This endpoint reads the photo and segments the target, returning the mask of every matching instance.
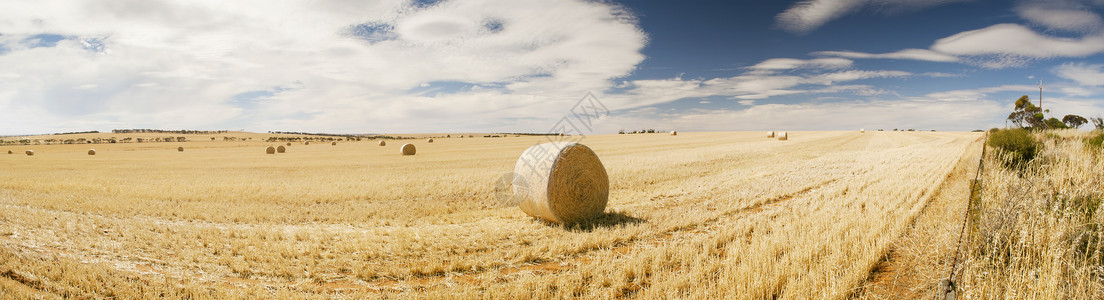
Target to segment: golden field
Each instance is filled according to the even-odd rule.
[[[383,148],[376,141],[292,143],[285,154],[265,155],[268,134],[187,135],[189,142],[76,145],[1,146],[0,167],[0,297],[239,298],[559,298],[563,297],[706,298],[876,298],[899,289],[879,290],[879,266],[895,248],[905,249],[927,206],[947,209],[934,223],[957,230],[969,190],[961,181],[971,179],[981,151],[981,132],[791,132],[788,142],[765,138],[765,132],[724,132],[585,136],[580,141],[598,153],[610,177],[610,197],[605,216],[591,223],[566,227],[537,220],[501,200],[510,187],[496,184],[513,169],[519,154],[546,137],[452,138],[389,140]],[[417,156],[398,155],[403,142],[417,145]],[[221,136],[253,136],[251,141],[222,141]]]

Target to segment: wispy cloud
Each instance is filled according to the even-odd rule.
[[[786,70],[804,68],[813,68],[832,69],[845,68],[851,66],[853,62],[851,60],[840,58],[822,58],[805,60],[789,58],[775,58],[766,60],[755,65],[748,67],[749,69],[762,70]]]
[[[1072,1],[1048,1],[1044,2],[1023,2],[1014,9],[1018,15],[1026,20],[1051,30],[1068,31],[1085,33],[1098,31],[1104,28],[1104,21],[1099,15],[1086,10],[1086,7],[1080,3]]]
[[[1104,65],[1096,64],[1074,63],[1065,63],[1054,68],[1052,72],[1062,78],[1072,80],[1082,85],[1089,86],[1104,86],[1104,72],[1102,72]]]
[[[895,52],[876,54],[851,51],[821,51],[813,52],[812,55],[825,56],[830,56],[860,59],[901,59],[940,62],[955,62],[959,60],[956,56],[950,55],[926,49],[906,49]]]
[[[962,0],[804,0],[796,3],[786,10],[776,16],[776,25],[786,30],[797,33],[808,33],[831,21],[861,10],[868,8],[887,14],[893,14],[936,6],[952,2],[958,2]]]

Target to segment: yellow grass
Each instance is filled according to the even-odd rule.
[[[678,140],[662,135],[621,135],[587,136],[581,141],[598,153],[610,176],[610,198],[605,215],[595,222],[567,228],[535,220],[496,196],[510,186],[495,186],[527,147],[546,140],[542,137],[440,139],[431,151],[408,157],[373,141],[347,142],[337,147],[302,147],[279,157],[255,154],[268,135],[259,135],[251,141],[214,141],[201,137],[185,143],[99,144],[96,158],[86,156],[87,145],[39,145],[35,157],[0,155],[0,264],[0,288],[17,296],[44,293],[75,297],[308,297],[313,296],[367,298],[395,296],[423,298],[462,297],[535,298],[633,296],[647,298],[846,298],[857,293],[881,258],[931,199],[969,148],[978,146],[979,133],[875,132],[859,136],[849,132],[799,132],[786,143],[762,138],[762,132],[680,133]],[[184,145],[187,152],[166,151]]]

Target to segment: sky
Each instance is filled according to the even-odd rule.
[[[353,1],[323,0],[257,1],[192,0],[0,1],[0,135],[10,135],[133,128],[351,133],[546,132],[564,129],[562,121],[574,117],[574,133],[603,134],[643,129],[691,131],[907,129],[957,131],[1003,127],[1015,100],[1025,94],[1038,103],[1040,81],[1043,85],[1043,108],[1058,118],[1070,113],[1093,118],[1104,114],[1104,0],[1012,1],[944,0],[669,1],[393,0]],[[578,103],[594,111],[580,127]]]

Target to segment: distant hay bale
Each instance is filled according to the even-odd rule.
[[[179,152],[183,152],[184,150],[185,149],[181,146],[182,147],[178,147],[177,150]]]
[[[433,138],[428,138],[427,141],[427,143],[433,143],[434,139],[433,141]]]
[[[277,150],[276,149],[276,148],[272,146],[268,146],[266,149],[266,153],[269,154],[275,154]]]
[[[29,156],[32,156],[36,153],[32,150],[27,150],[26,149],[25,154]]]
[[[783,141],[788,140],[788,133],[784,131],[777,134],[777,139]]]
[[[860,133],[865,133],[865,129],[863,128],[861,128],[860,131]]]
[[[96,151],[95,149],[91,149],[87,151],[87,154],[90,155],[96,155]]]
[[[513,184],[513,194],[520,208],[529,215],[553,222],[567,224],[576,223],[601,216],[608,201],[609,187],[608,175],[598,156],[587,146],[572,142],[570,143],[546,143],[533,146],[522,153],[515,165]]]
[[[416,151],[415,145],[411,144],[407,143],[408,144],[404,144],[401,148],[401,154],[404,155],[415,155]]]
[[[331,144],[332,146],[337,144],[337,142],[336,141],[332,141]]]
[[[308,145],[311,143],[308,141],[303,143],[305,144],[303,145]]]
[[[671,130],[670,135],[675,136],[677,136],[678,132],[676,131],[672,131]]]
[[[285,144],[287,145],[285,146],[290,146],[293,144],[289,142]]]
[[[386,141],[382,141],[382,140],[377,144],[380,146],[386,146]]]
[[[767,138],[774,138],[776,134],[775,133],[774,131],[768,131],[767,134]]]
[[[277,147],[276,150],[277,153],[285,153],[286,151],[286,150],[285,146],[281,145]]]
[[[12,150],[8,150],[7,154],[8,153],[9,154],[13,154],[13,151]]]

